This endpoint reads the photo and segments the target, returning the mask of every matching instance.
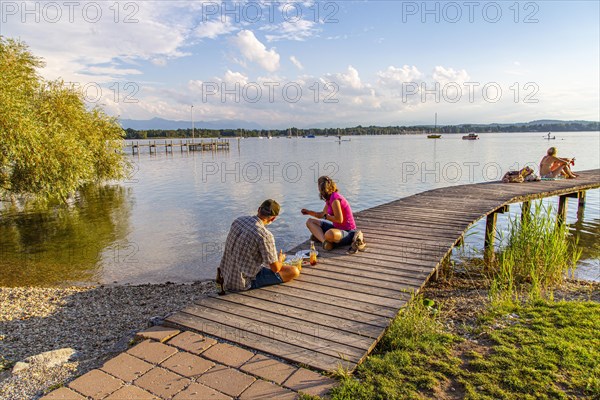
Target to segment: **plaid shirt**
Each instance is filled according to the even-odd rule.
[[[274,238],[271,232],[267,230],[258,216],[246,216],[237,218],[232,224],[226,242],[223,256],[221,260],[220,267],[226,290],[235,291],[246,290],[251,287],[251,281],[258,274],[262,267],[278,261]]]

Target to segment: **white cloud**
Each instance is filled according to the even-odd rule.
[[[259,65],[267,71],[272,72],[279,69],[280,55],[273,49],[267,50],[264,44],[258,40],[252,31],[246,30],[241,30],[232,40],[232,41],[240,51],[244,58]]]
[[[231,18],[227,17],[223,20],[220,18],[215,20],[209,21],[202,21],[194,31],[195,36],[201,39],[205,38],[214,39],[221,35],[228,34],[238,29],[231,23]]]
[[[345,73],[339,73],[335,75],[340,83],[353,89],[363,89],[363,84],[360,79],[358,71],[350,65]]]
[[[63,7],[61,20],[53,22],[55,15],[49,16],[41,12],[37,24],[33,15],[23,22],[20,15],[9,18],[2,26],[3,35],[20,38],[29,45],[33,53],[45,59],[46,67],[40,71],[46,79],[62,79],[74,82],[87,82],[90,72],[95,73],[102,71],[98,65],[111,64],[115,68],[103,70],[104,74],[93,77],[96,82],[110,82],[135,71],[123,64],[147,61],[159,64],[165,64],[167,60],[189,55],[182,49],[187,43],[189,28],[193,22],[188,9],[181,13],[182,7],[174,7],[163,2],[141,2],[129,3],[128,9],[120,2],[120,13],[116,14],[116,10],[112,2],[93,2],[94,6],[87,8],[82,4],[73,2],[74,9],[70,18],[69,9],[61,3],[56,3],[59,7]],[[23,6],[34,8],[34,1]],[[95,13],[99,6],[102,12]],[[96,14],[100,18],[96,22]]]
[[[140,70],[136,69],[131,69],[119,68],[114,66],[108,67],[104,67],[92,66],[87,68],[85,72],[91,75],[112,75],[116,76],[133,75],[138,75],[143,73]]]
[[[399,68],[393,66],[389,66],[385,71],[381,71],[377,73],[378,79],[378,83],[381,85],[387,85],[395,87],[403,83],[416,82],[423,78],[423,74],[418,70],[416,66],[412,66],[404,65],[403,67]]]
[[[317,34],[319,30],[315,28],[315,22],[303,19],[300,19],[296,21],[285,21],[280,24],[263,28],[263,30],[272,31],[276,33],[266,35],[266,39],[270,42],[273,41],[284,40],[303,41]]]
[[[248,82],[248,76],[238,72],[232,72],[231,70],[227,70],[222,80],[226,83],[233,84],[238,83],[243,86],[247,84]]]
[[[299,70],[303,70],[304,68],[300,61],[294,56],[290,56],[290,60]]]
[[[435,66],[432,76],[435,81],[443,84],[451,82],[460,83],[467,82],[470,78],[466,70],[464,69],[456,71],[452,68],[447,68],[440,66]]]

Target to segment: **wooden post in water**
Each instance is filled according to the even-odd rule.
[[[577,216],[578,220],[583,220],[586,198],[586,191],[581,191],[577,194],[579,195],[578,204]]]
[[[494,247],[496,226],[497,218],[497,214],[504,213],[509,210],[509,206],[505,205],[497,209],[487,216],[486,223],[485,235],[484,244],[484,262],[487,263],[494,261]]]
[[[568,204],[567,200],[569,196],[570,195],[560,195],[559,198],[557,216],[557,221],[559,225],[565,223],[567,214],[567,208]]]
[[[558,212],[557,213],[557,221],[560,225],[566,222],[568,204],[567,199],[570,198],[579,198],[579,205],[583,211],[582,200],[583,196],[583,204],[585,204],[585,191],[581,191],[579,192],[571,193],[559,196]],[[578,207],[578,216],[580,211]]]
[[[526,201],[522,203],[521,212],[521,220],[523,224],[526,221],[530,220],[531,216],[530,214],[531,212],[531,203],[530,201]]]

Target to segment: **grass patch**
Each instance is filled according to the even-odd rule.
[[[437,315],[433,314],[416,299],[396,318],[373,354],[357,368],[354,376],[346,376],[332,394],[332,399],[415,399],[438,398],[493,399],[528,399],[551,398],[558,399],[579,398],[600,399],[600,304],[592,301],[563,301],[539,300],[534,302],[493,308],[483,314],[474,330],[478,332],[476,346],[462,346],[467,342],[475,343],[445,330]]]
[[[432,307],[424,305],[422,297],[415,297],[399,314],[394,320],[373,354],[356,369],[355,376],[342,379],[342,384],[333,390],[332,399],[389,399],[424,398],[423,393],[434,394],[437,389],[448,381],[449,377],[459,373],[460,360],[451,355],[452,344],[460,340],[457,336],[445,332],[437,314]]]
[[[489,354],[485,356],[475,352],[465,366],[466,371],[460,376],[466,390],[466,398],[493,398],[520,399],[551,398],[564,399],[574,396],[585,396],[589,398],[600,398],[600,314],[600,304],[593,302],[579,302],[538,300],[534,303],[506,305],[489,312],[482,320],[483,336],[492,342]]]

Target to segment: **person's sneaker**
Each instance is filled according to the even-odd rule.
[[[313,241],[319,243],[321,242],[312,234],[311,233],[310,240],[311,241]]]
[[[349,254],[353,254],[357,252],[358,251],[364,251],[366,247],[366,245],[362,232],[359,230],[357,230],[354,235],[352,243],[350,248],[348,251]]]
[[[333,250],[334,246],[334,244],[330,242],[326,241],[324,242],[323,243],[323,249],[328,251]]]

